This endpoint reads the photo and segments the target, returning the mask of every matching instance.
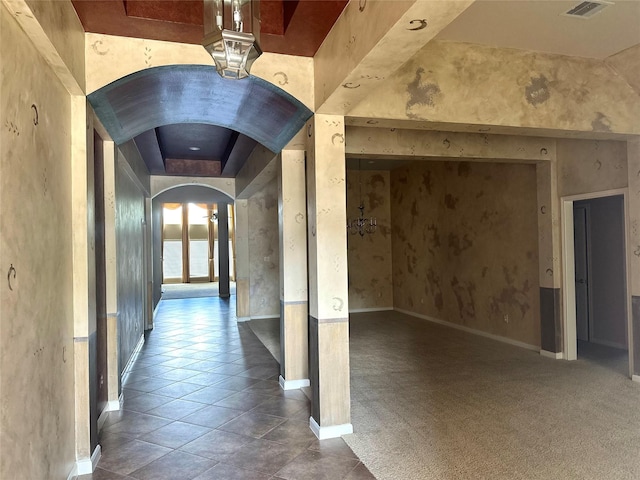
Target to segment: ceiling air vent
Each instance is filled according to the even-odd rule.
[[[580,3],[563,14],[568,16],[582,18],[586,19],[590,18],[603,10],[604,8],[613,4],[612,2],[605,1],[599,0],[601,1],[585,1]]]

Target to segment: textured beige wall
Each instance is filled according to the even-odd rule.
[[[152,67],[167,65],[192,64],[213,65],[213,60],[202,46],[144,39],[138,39],[100,34],[86,33],[86,42],[87,94],[129,74]],[[309,108],[313,108],[313,59],[309,58],[269,53],[264,53],[252,66],[252,74],[278,86],[295,97]]]
[[[364,217],[376,217],[378,226],[375,234],[366,234],[363,238],[358,234],[347,235],[349,274],[349,306],[351,311],[362,309],[393,308],[392,267],[391,244],[390,171],[347,170],[347,219],[352,220],[359,217],[359,208],[361,197],[364,203]]]
[[[627,81],[636,92],[640,96],[640,44],[629,48],[621,52],[606,59],[605,63],[610,66]]]
[[[612,141],[562,140],[557,140],[558,176],[558,192],[560,196],[590,193],[622,188],[626,187],[628,183],[627,166],[627,142]]]
[[[393,255],[394,307],[403,309],[533,345],[539,345],[540,340],[536,198],[536,174],[535,165],[453,162],[415,162],[391,172],[391,183]]]
[[[543,132],[555,129],[588,134],[610,135],[614,133],[640,134],[640,97],[626,81],[616,74],[603,61],[451,42],[432,41],[394,73],[383,85],[351,111],[350,115],[356,117],[409,120],[426,123],[438,122],[468,125],[490,126],[492,133],[499,127],[522,127]]]
[[[74,390],[71,207],[71,110],[69,94],[4,7],[0,5],[0,39],[2,63],[0,106],[0,205],[0,262],[3,266],[3,282],[0,291],[1,318],[0,328],[0,478],[30,479],[67,478],[75,462],[74,439]],[[6,280],[10,265],[17,270],[10,290]],[[35,112],[32,105],[38,109],[38,124],[34,125]]]
[[[249,246],[250,303],[250,313],[252,318],[268,316],[278,317],[280,313],[279,280],[278,211],[278,201],[277,180],[273,179],[265,188],[251,197],[248,202],[249,236],[248,242]]]

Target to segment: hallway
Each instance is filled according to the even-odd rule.
[[[94,475],[80,476],[80,480],[177,480],[250,479],[254,480],[301,479],[353,480],[374,478],[342,439],[318,441],[309,428],[310,402],[300,390],[283,392],[278,385],[279,365],[246,324],[235,322],[235,301],[210,297],[161,301],[156,316],[154,330],[149,333],[141,350],[125,377],[123,411],[109,413],[100,435],[102,456]]]

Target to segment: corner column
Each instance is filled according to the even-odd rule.
[[[236,274],[236,316],[238,321],[246,321],[250,320],[250,286],[249,263],[249,233],[248,210],[248,200],[244,199],[237,199],[235,203],[235,220],[236,256],[235,262]]]
[[[632,380],[640,383],[640,140],[634,139],[627,142],[628,174],[628,186],[629,190],[627,210],[626,215],[628,219],[627,254],[629,267],[628,278],[629,283],[628,287],[631,316],[631,321],[628,327],[628,333],[632,349],[629,353]]]
[[[537,182],[538,233],[539,260],[541,335],[541,355],[557,359],[562,358],[563,347],[560,280],[561,282],[560,255],[560,212],[557,185],[556,161],[544,161],[536,164]]]
[[[295,389],[309,386],[308,351],[307,229],[306,218],[305,168],[304,150],[282,150],[278,174],[278,202],[280,273],[280,336],[281,342],[280,387],[285,390]]]
[[[307,192],[309,271],[309,370],[312,393],[312,414],[309,426],[319,439],[339,437],[353,431],[350,418],[350,388],[348,295],[347,273],[345,136],[344,120],[342,116],[316,114],[307,124]]]
[[[218,247],[219,295],[222,298],[230,298],[229,262],[229,240],[228,217],[228,207],[227,203],[218,203]]]

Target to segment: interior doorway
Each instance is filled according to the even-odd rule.
[[[632,347],[630,339],[630,309],[627,288],[628,281],[627,270],[625,203],[626,191],[620,190],[563,198],[563,253],[565,272],[564,280],[565,358],[569,360],[586,359],[625,374],[631,374]]]
[[[163,284],[216,282],[220,280],[221,270],[225,270],[228,264],[228,274],[231,281],[235,281],[235,267],[234,262],[235,238],[233,224],[234,220],[232,204],[176,203],[163,203],[162,208],[162,238],[161,263]]]

